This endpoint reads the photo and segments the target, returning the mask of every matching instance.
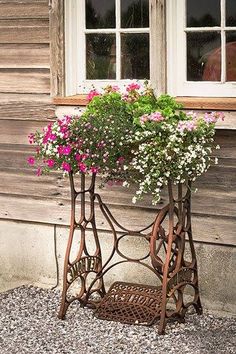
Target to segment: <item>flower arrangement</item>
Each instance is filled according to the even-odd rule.
[[[160,200],[160,191],[170,178],[175,184],[183,183],[187,180],[194,180],[208,169],[210,165],[218,162],[212,156],[214,149],[219,147],[214,145],[215,124],[217,120],[224,118],[222,113],[212,112],[199,117],[193,112],[184,112],[174,99],[168,95],[162,95],[157,99],[152,89],[146,84],[142,87],[137,83],[130,83],[122,93],[116,86],[108,86],[100,93],[93,89],[88,95],[89,103],[84,113],[76,116],[65,116],[50,124],[41,132],[29,135],[29,142],[36,145],[36,157],[31,156],[28,160],[29,164],[34,165],[37,159],[40,163],[36,173],[39,175],[52,169],[61,170],[65,173],[99,173],[104,183],[129,185],[132,181],[138,184],[136,193],[133,199],[134,203],[146,193],[152,193],[154,205]]]

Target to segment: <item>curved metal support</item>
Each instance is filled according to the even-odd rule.
[[[158,210],[156,220],[150,225],[140,230],[134,230],[123,227],[114,217],[108,207],[102,200],[99,194],[95,193],[95,174],[93,174],[89,188],[85,188],[85,175],[81,173],[81,182],[80,191],[75,191],[74,178],[70,173],[71,201],[71,218],[69,238],[65,257],[62,298],[59,317],[63,319],[71,302],[78,300],[82,306],[91,306],[96,309],[96,314],[102,318],[125,321],[127,323],[137,323],[135,319],[143,305],[140,320],[145,318],[146,323],[152,324],[159,319],[159,333],[163,335],[168,318],[176,318],[180,321],[184,320],[185,313],[190,305],[194,306],[198,314],[202,314],[202,309],[199,294],[197,264],[191,229],[191,186],[189,182],[183,194],[184,185],[177,185],[177,197],[174,199],[174,190],[171,180],[168,184],[169,204]],[[104,276],[117,265],[131,263],[141,265],[157,276],[157,283],[161,282],[161,286],[154,289],[145,285],[118,282],[106,293],[104,283]],[[98,208],[108,224],[113,238],[113,242],[108,259],[104,264],[102,260],[102,254],[96,222],[96,208]],[[124,255],[120,249],[120,240],[128,236],[144,238],[149,244],[149,250],[143,257],[133,258]],[[75,230],[80,230],[80,243],[77,254],[74,260],[70,260]],[[89,253],[86,242],[88,232],[92,233],[96,248],[93,254]],[[185,302],[187,286],[194,290],[194,297],[191,301]],[[185,247],[186,239],[190,244],[191,261],[185,260]],[[72,296],[68,295],[74,284],[80,282],[79,292]],[[76,221],[76,204],[78,196],[80,200],[80,212],[79,221]],[[146,317],[147,304],[152,304],[152,310]],[[115,255],[119,256],[120,260],[112,262]],[[151,265],[144,263],[147,259],[151,260]],[[166,220],[168,225],[167,230],[163,226]],[[116,298],[121,308],[117,309]],[[170,300],[175,304],[169,307]],[[126,305],[132,312],[127,312]],[[120,313],[117,319],[115,313]],[[151,226],[152,230],[148,231]],[[89,278],[93,275],[93,279]]]

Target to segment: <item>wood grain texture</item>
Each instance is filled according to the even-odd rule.
[[[25,120],[39,120],[44,121],[55,119],[55,108],[52,104],[51,98],[47,95],[37,94],[39,95],[25,94],[18,94],[0,93],[0,120],[16,120],[20,121]],[[8,122],[6,122],[1,124],[6,128]]]
[[[152,0],[149,2],[150,6],[150,14],[151,18],[150,21],[151,25],[150,36],[150,77],[153,87],[158,95],[166,92],[166,61],[167,59],[166,50],[166,1],[165,0]]]
[[[45,125],[49,124],[50,121],[45,122],[45,119],[44,121],[36,120],[30,121],[32,120],[21,120],[21,121],[10,119],[12,120],[4,120],[4,125],[3,123],[0,132],[0,142],[3,144],[27,144],[28,142],[28,135],[32,132],[36,132],[34,131],[38,130],[42,131],[42,129]]]
[[[45,68],[50,69],[49,44],[0,44],[0,69],[3,68]]]
[[[63,96],[65,92],[65,86],[64,82],[65,78],[65,55],[64,51],[65,46],[64,29],[64,0],[49,0],[49,21],[50,25],[49,29],[50,33],[50,45],[51,51],[50,55],[51,59],[51,96]]]
[[[54,199],[45,199],[33,197],[17,196],[9,196],[0,194],[0,202],[2,207],[0,210],[0,219],[27,221],[40,223],[64,225],[69,225],[70,217],[70,205],[69,201]],[[194,239],[205,242],[214,243],[218,243],[228,245],[236,245],[236,235],[234,226],[234,222],[231,218],[222,220],[217,217],[193,216]],[[137,230],[147,225],[153,221],[156,215],[156,210],[139,210],[136,208],[125,207],[118,205],[113,205],[111,210],[114,215],[119,215],[118,220],[124,225]],[[97,208],[97,227],[101,230],[108,230],[105,220]]]
[[[55,97],[53,98],[53,102],[55,105],[74,106],[86,106],[89,102],[87,98],[87,95],[81,94],[77,95],[76,95],[64,97]]]
[[[46,0],[40,1],[42,0],[30,0],[32,1],[17,0],[11,1],[13,0],[10,0],[6,1],[0,1],[0,19],[31,18],[48,18],[49,14],[48,13],[48,1]]]
[[[23,69],[25,70],[17,69],[0,69],[0,92],[5,93],[50,93],[50,71],[46,69]]]
[[[234,97],[230,98],[226,97],[222,98],[212,97],[176,97],[177,102],[183,104],[184,108],[193,109],[217,110],[230,110],[235,111],[236,109],[236,98]]]
[[[0,43],[49,43],[49,23],[47,19],[21,19],[17,20],[0,20]]]

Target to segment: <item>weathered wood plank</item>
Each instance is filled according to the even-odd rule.
[[[42,130],[42,129],[46,124],[46,122],[37,120],[33,121],[27,120],[22,121],[14,120],[4,120],[0,132],[0,142],[2,143],[15,144],[27,144],[28,142],[28,136],[31,132],[35,132],[37,130]],[[47,124],[49,123],[48,121]]]
[[[26,18],[48,18],[49,14],[48,13],[48,1],[46,0],[41,1],[39,0],[26,1],[20,0],[15,1],[17,0],[11,1],[13,0],[10,0],[6,1],[0,1],[0,19],[5,19]]]
[[[70,217],[70,203],[64,200],[48,199],[14,196],[9,197],[9,196],[0,194],[0,202],[1,206],[0,213],[0,219],[6,219],[45,223],[50,224],[69,225]],[[232,219],[224,218],[223,220],[218,217],[194,216],[193,219],[194,239],[196,240],[213,243],[236,245],[236,232],[234,226],[234,221]],[[113,205],[111,209],[114,215],[118,215],[118,220],[124,225],[130,228],[137,230],[146,226],[153,221],[156,215],[156,211],[143,209],[138,211],[138,209],[116,205]],[[109,230],[107,226],[104,218],[97,208],[97,228],[103,230]]]
[[[48,20],[40,19],[41,20],[31,19],[29,20],[0,20],[0,43],[49,43],[49,24]]]
[[[1,114],[0,116],[0,120],[42,120],[55,119],[55,108],[52,104],[52,100],[49,95],[44,95],[40,94],[36,95],[28,94],[18,94],[0,93],[0,110]]]
[[[0,68],[45,68],[50,69],[49,46],[48,44],[0,44]]]
[[[176,97],[176,99],[179,103],[183,104],[184,108],[189,109],[196,109],[217,110],[236,110],[236,99],[232,97],[233,98],[227,97],[223,98],[209,97],[203,97],[205,98],[199,97]]]
[[[22,70],[18,69],[7,70],[1,69],[0,72],[0,92],[5,93],[50,93],[50,71],[46,69],[26,69]]]
[[[15,172],[10,173],[7,171],[2,170],[0,173],[0,192],[5,194],[14,195],[30,195],[40,198],[69,200],[70,195],[69,186],[69,182],[67,178],[62,179],[61,175],[55,174],[49,176],[37,177],[31,174],[27,175]],[[232,217],[236,217],[236,190],[230,190],[226,188],[219,188],[213,185],[207,187],[202,186],[197,193],[193,193],[192,202],[192,207],[193,213],[203,215],[218,215]],[[116,186],[114,187],[106,187],[102,189],[97,189],[105,203],[112,205],[118,205],[126,207],[134,208],[138,210],[147,209],[151,210],[156,209],[152,206],[150,196],[147,197],[134,206],[131,202],[132,198],[135,192],[135,188],[126,189],[126,188]],[[166,191],[164,191],[161,205],[156,206],[159,208],[164,204],[168,203]]]
[[[65,46],[64,29],[64,0],[50,0],[49,3],[50,35],[51,61],[51,96],[63,96],[65,92],[65,85],[64,81],[65,77],[65,55],[64,50]]]

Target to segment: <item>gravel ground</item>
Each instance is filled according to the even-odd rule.
[[[221,353],[236,353],[236,318],[214,316],[208,313],[202,316],[188,315],[185,324],[171,323],[167,327],[165,336],[158,336],[156,327],[130,326],[118,323],[98,320],[94,318],[92,310],[79,308],[78,304],[72,304],[67,313],[67,317],[64,321],[57,319],[57,313],[60,295],[58,290],[47,290],[29,286],[23,286],[0,294],[0,354],[20,354],[33,353],[68,354],[72,353],[79,354],[127,354],[146,354],[170,353],[181,354],[188,353],[201,354],[210,353],[214,354]]]

